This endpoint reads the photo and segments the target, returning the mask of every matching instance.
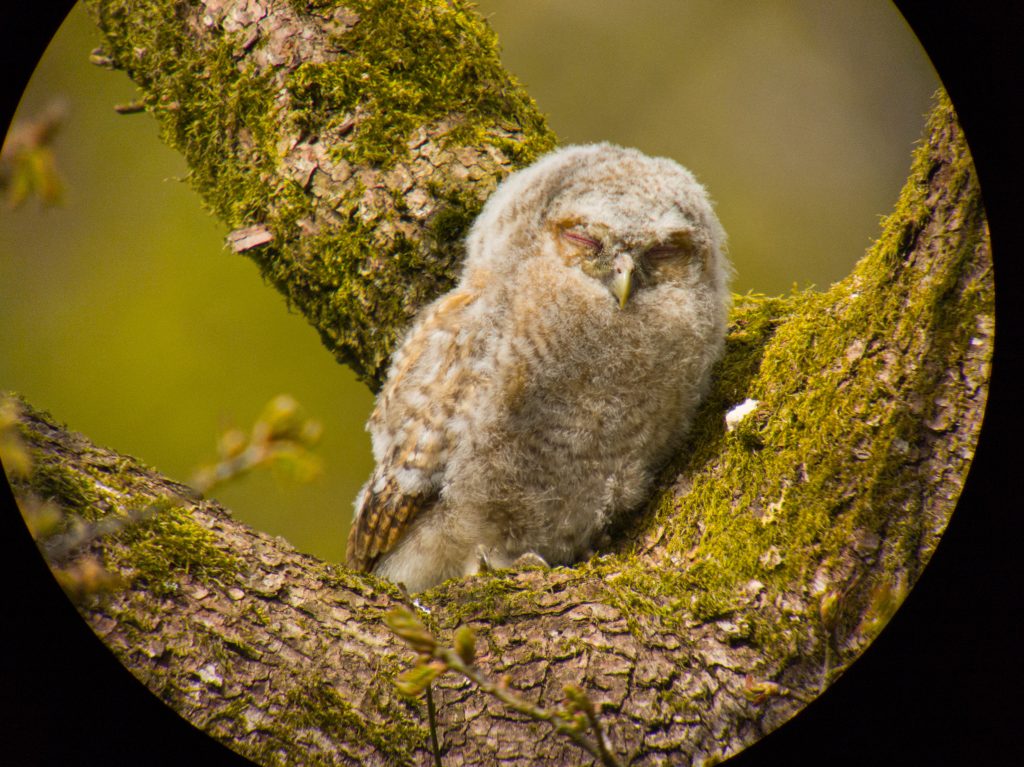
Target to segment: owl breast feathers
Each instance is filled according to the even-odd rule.
[[[653,475],[681,444],[723,345],[729,299],[725,235],[706,193],[690,172],[671,160],[605,143],[561,148],[504,180],[469,231],[464,268],[457,286],[422,311],[397,351],[369,422],[376,467],[357,498],[348,547],[348,564],[419,591],[452,577],[475,572],[482,561],[505,568],[523,554],[534,553],[555,566],[584,558],[615,516],[642,506],[650,491]]]

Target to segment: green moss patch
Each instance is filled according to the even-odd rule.
[[[189,575],[203,582],[230,583],[243,566],[241,560],[216,546],[214,534],[196,522],[189,511],[179,506],[162,504],[148,518],[125,529],[119,536],[126,548],[115,547],[110,548],[111,564],[128,567],[158,596],[173,594],[178,590],[182,576]]]
[[[456,118],[446,141],[455,145],[500,141],[489,136],[495,125],[524,130],[527,137],[523,142],[504,141],[499,147],[514,161],[526,163],[552,146],[552,140],[531,99],[501,65],[496,37],[491,29],[462,2],[389,0],[350,0],[344,4],[359,16],[357,24],[338,39],[346,54],[334,62],[302,64],[288,80],[298,127],[314,134],[338,128],[358,110],[361,118],[350,145],[338,145],[337,152],[351,163],[389,167],[406,154],[405,143],[417,128],[449,118]]]
[[[649,610],[670,619],[673,602],[690,600],[699,618],[727,612],[741,586],[755,579],[776,593],[845,550],[861,531],[904,542],[902,553],[882,565],[894,584],[920,538],[918,514],[901,515],[899,510],[918,501],[908,487],[906,450],[920,439],[932,405],[925,397],[968,345],[979,316],[993,313],[992,281],[986,272],[969,266],[984,231],[980,200],[966,149],[954,146],[944,193],[953,198],[966,191],[967,202],[955,201],[969,231],[976,232],[942,260],[942,269],[923,272],[896,260],[930,220],[925,198],[934,168],[936,147],[923,146],[916,154],[911,174],[896,210],[884,224],[882,236],[850,276],[824,293],[807,291],[784,298],[745,297],[737,302],[726,354],[693,435],[693,451],[676,467],[689,477],[690,491],[679,497],[669,490],[660,499],[648,525],[667,525],[666,557],[679,566],[659,571],[626,568],[610,589],[629,610]],[[759,407],[731,433],[724,428],[723,413],[749,396]],[[948,102],[942,102],[929,130],[943,124]],[[921,399],[919,413],[905,403]]]
[[[393,677],[382,677],[374,681],[374,688],[389,691],[376,696],[382,718],[382,722],[368,720],[330,686],[318,680],[310,680],[304,685],[298,685],[288,694],[284,707],[267,726],[266,736],[258,748],[246,749],[248,755],[262,764],[274,765],[287,763],[283,759],[295,750],[297,737],[301,742],[307,736],[314,743],[324,738],[344,746],[345,751],[354,759],[358,758],[360,746],[371,747],[386,759],[387,764],[408,765],[416,763],[416,749],[424,747],[427,741],[427,731],[417,723],[407,708],[410,704],[400,701],[390,692]],[[324,759],[310,764],[334,764],[334,760]]]

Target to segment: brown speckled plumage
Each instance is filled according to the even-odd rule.
[[[482,557],[498,568],[531,551],[552,564],[567,564],[584,557],[615,515],[639,506],[648,496],[652,474],[679,446],[706,385],[711,366],[721,353],[729,301],[725,235],[700,184],[676,162],[607,144],[561,148],[505,180],[485,206],[468,237],[465,267],[457,287],[423,310],[394,357],[369,425],[377,467],[359,495],[348,547],[349,566],[375,572],[416,592],[450,577],[476,572]]]

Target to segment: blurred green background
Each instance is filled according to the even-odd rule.
[[[227,426],[248,427],[274,394],[289,392],[324,426],[322,477],[307,486],[256,473],[213,493],[243,520],[321,558],[341,560],[354,495],[372,467],[364,424],[373,398],[320,344],[316,335],[259,276],[254,265],[224,249],[225,226],[208,215],[185,182],[185,162],[158,141],[155,121],[146,114],[118,115],[111,107],[135,99],[135,88],[125,75],[96,68],[87,59],[100,40],[83,8],[76,7],[53,40],[22,100],[16,120],[37,114],[58,95],[68,101],[69,117],[53,147],[66,190],[61,206],[45,207],[34,202],[0,212],[0,389],[13,389],[99,443],[136,456],[171,476],[186,481],[198,464],[214,458],[217,434]],[[894,6],[884,0],[741,2],[710,0],[483,0],[476,5],[500,35],[506,66],[524,82],[564,143],[608,140],[675,158],[692,169],[711,191],[730,239],[738,292],[786,293],[793,285],[826,287],[843,276],[872,240],[899,191],[938,80],[925,55]]]

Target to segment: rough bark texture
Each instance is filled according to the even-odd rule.
[[[631,764],[702,764],[736,752],[787,720],[849,664],[881,630],[925,565],[955,505],[981,424],[992,339],[992,279],[985,220],[969,157],[949,105],[940,100],[900,201],[876,245],[850,276],[827,292],[741,300],[733,319],[726,356],[689,449],[663,476],[664,491],[619,535],[617,548],[575,568],[496,573],[445,584],[422,597],[431,627],[444,642],[461,623],[473,626],[479,637],[479,666],[492,675],[509,674],[513,688],[547,706],[559,701],[565,683],[581,683],[599,707],[614,751]],[[222,507],[33,413],[23,420],[23,436],[33,448],[34,473],[15,485],[19,494],[57,499],[72,516],[96,521],[156,505],[148,517],[52,563],[65,571],[91,553],[128,586],[82,600],[83,616],[143,682],[189,720],[261,764],[430,764],[424,706],[399,697],[390,681],[415,658],[380,620],[402,597],[386,584],[315,560],[231,519]],[[444,765],[588,763],[588,756],[544,725],[512,713],[451,674],[435,682]],[[760,405],[730,433],[722,425],[725,409],[748,396]]]
[[[318,330],[325,345],[372,386],[379,385],[396,338],[420,306],[450,287],[460,259],[462,234],[500,178],[554,145],[554,139],[532,101],[501,67],[495,36],[461,1],[352,0],[344,3],[273,0],[88,0],[106,42],[94,59],[127,72],[140,87],[143,105],[160,121],[162,138],[187,157],[191,182],[213,211],[233,229],[228,245],[254,259],[264,274]]]
[[[658,496],[615,534],[615,547],[576,567],[496,573],[446,583],[421,597],[429,627],[446,643],[460,624],[476,629],[479,667],[545,706],[557,703],[567,682],[580,683],[594,702],[620,760],[637,765],[709,763],[734,753],[784,722],[848,666],[883,627],[927,562],[955,504],[973,453],[984,409],[993,331],[993,285],[986,223],[973,167],[950,104],[940,95],[901,198],[877,242],[849,277],[823,293],[741,298],[733,314],[725,356],[688,447],[663,474]],[[93,0],[114,61],[138,80],[169,141],[183,149],[208,203],[240,232],[232,239],[323,333],[327,346],[376,381],[396,334],[417,306],[444,287],[458,258],[455,244],[473,209],[510,165],[527,160],[551,138],[507,78],[496,91],[509,112],[485,103],[416,113],[407,123],[374,123],[382,103],[368,90],[349,93],[362,71],[378,90],[395,91],[412,64],[389,59],[386,78],[375,73],[366,32],[389,22],[415,23],[448,41],[491,38],[457,3],[350,2],[343,9],[263,0],[133,3]],[[22,420],[22,437],[31,447],[34,471],[14,483],[22,499],[55,498],[70,519],[100,522],[148,509],[144,518],[57,556],[50,564],[65,578],[90,556],[122,580],[119,588],[79,598],[81,614],[138,678],[184,717],[260,764],[431,764],[424,704],[400,697],[391,682],[415,657],[380,621],[403,597],[387,584],[314,559],[235,521],[225,509],[124,456],[104,450],[30,409]],[[448,674],[434,682],[444,765],[590,763],[577,747]],[[726,430],[723,414],[748,397],[759,404],[734,430]],[[459,59],[493,54],[476,44],[463,46]],[[499,69],[479,75],[493,85]]]

